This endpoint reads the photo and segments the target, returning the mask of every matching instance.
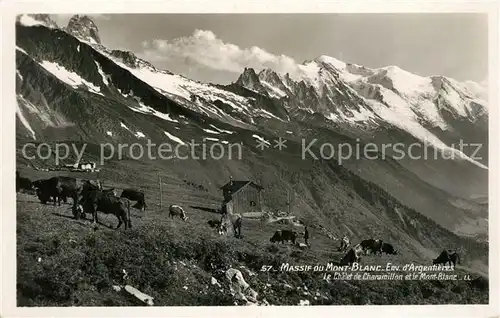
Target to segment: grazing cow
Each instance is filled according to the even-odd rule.
[[[110,189],[103,190],[99,181],[96,183],[94,183],[88,180],[84,180],[82,185],[77,191],[79,198],[78,205],[83,206],[89,194],[93,191],[99,191],[103,195],[108,196],[112,196],[116,197],[116,192],[114,188]],[[85,219],[85,213],[82,212],[78,217],[77,215],[74,216],[78,219],[79,216],[81,216]],[[73,212],[76,209],[75,204],[73,204]],[[91,210],[87,210],[88,213]]]
[[[377,254],[377,252],[381,254],[382,252],[382,240],[368,239],[367,240],[363,240],[360,244],[364,251],[369,251],[373,253],[373,254]]]
[[[346,235],[341,239],[340,246],[338,249],[338,251],[342,251],[343,252],[347,250],[350,244],[350,241]]]
[[[397,252],[395,248],[391,244],[387,243],[383,242],[385,243],[382,243],[381,252],[388,254],[397,255]]]
[[[173,204],[169,206],[169,215],[172,219],[175,216],[179,216],[182,220],[186,221],[188,218],[183,208],[178,205]]]
[[[37,180],[32,183],[35,188],[36,194],[41,203],[45,204],[53,198],[55,204],[58,197],[57,185],[58,179],[54,177],[50,179],[45,179]]]
[[[32,191],[34,188],[33,184],[30,179],[22,177],[21,178],[19,172],[16,171],[16,192],[17,192],[21,191],[19,190]]]
[[[270,239],[270,242],[274,243],[275,242],[281,242],[282,244],[286,241],[290,241],[291,242],[295,245],[296,244],[297,232],[288,230],[277,230],[274,234]]]
[[[120,227],[122,223],[125,223],[125,229],[132,227],[130,215],[130,201],[127,199],[114,196],[99,190],[90,190],[82,194],[83,195],[81,203],[83,208],[83,214],[88,213],[92,213],[93,217],[93,222],[94,224],[98,223],[98,211],[108,214],[113,214],[117,217],[119,222],[116,229]],[[79,208],[74,207],[74,211]]]
[[[448,262],[451,266],[452,263],[454,267],[455,267],[457,263],[460,264],[460,258],[457,252],[454,252],[450,250],[443,250],[437,258],[433,260],[433,264],[445,264],[445,266]]]
[[[219,233],[222,234],[227,232],[227,226],[230,225],[232,226],[235,237],[240,238],[242,237],[241,233],[242,223],[242,218],[241,214],[228,214],[226,213],[221,216],[220,222]]]
[[[354,263],[359,263],[361,260],[361,256],[363,253],[363,247],[359,244],[357,244],[349,250],[345,256],[341,259],[340,264],[341,265],[351,265]]]
[[[77,180],[76,178],[62,176],[60,177],[59,178],[59,185],[60,191],[59,195],[62,200],[66,203],[67,203],[67,197],[68,197],[72,198],[74,203],[76,201],[82,189],[81,185]]]
[[[145,200],[145,196],[144,193],[135,189],[124,189],[121,194],[120,197],[129,199],[129,200],[138,202],[132,207],[134,207],[142,211],[144,211],[147,207]]]
[[[53,177],[49,179],[39,180],[33,182],[33,185],[36,190],[37,195],[41,202],[44,204],[49,201],[53,197],[53,204],[56,205],[56,200],[60,207],[61,200],[67,202],[67,197],[71,197],[74,201],[77,199],[80,189],[75,178],[60,176],[62,177]]]

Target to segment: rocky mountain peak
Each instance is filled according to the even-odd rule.
[[[74,15],[69,21],[65,31],[72,35],[92,44],[102,44],[99,36],[98,27],[90,17],[86,15]]]
[[[264,80],[273,84],[277,82],[281,82],[281,78],[280,77],[277,73],[270,69],[264,69],[258,75],[260,79]]]
[[[142,59],[136,56],[133,52],[129,51],[119,50],[112,50],[111,55],[119,59],[126,65],[132,68],[149,68],[149,69],[154,71],[158,71],[154,66],[154,65],[149,62]],[[164,72],[168,74],[173,74],[167,70],[163,70],[160,72]]]
[[[243,72],[239,77],[236,82],[236,83],[249,89],[255,90],[258,91],[262,90],[265,91],[260,82],[260,80],[257,74],[253,68],[245,68]]]

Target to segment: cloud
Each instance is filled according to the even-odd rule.
[[[255,46],[248,48],[241,48],[236,45],[222,41],[212,31],[196,29],[191,36],[176,38],[170,41],[159,39],[155,39],[142,42],[143,51],[137,55],[147,60],[154,62],[172,62],[183,63],[191,67],[202,67],[210,69],[239,73],[246,67],[251,67],[257,70],[268,68],[280,73],[290,73],[292,76],[300,72],[297,64],[293,58],[283,55],[276,55]]]

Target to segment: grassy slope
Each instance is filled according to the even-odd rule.
[[[250,276],[248,271],[243,271],[246,279],[260,295],[273,305],[297,305],[301,299],[308,299],[313,304],[423,304],[450,303],[486,303],[488,299],[487,281],[485,286],[481,286],[485,279],[479,279],[473,282],[411,281],[336,281],[328,283],[322,279],[322,273],[259,272],[262,265],[274,265],[276,269],[282,261],[294,264],[325,264],[339,259],[341,255],[334,252],[327,238],[317,233],[313,234],[313,249],[302,251],[289,246],[274,247],[267,239],[276,228],[272,226],[265,226],[256,221],[245,221],[243,240],[219,238],[214,231],[206,230],[205,221],[214,217],[210,212],[190,213],[191,219],[186,224],[178,220],[167,220],[162,211],[147,212],[145,216],[135,210],[133,214],[134,229],[127,231],[115,231],[102,226],[94,232],[89,221],[77,221],[70,219],[69,205],[60,207],[44,206],[24,194],[18,197],[18,306],[86,305],[96,306],[141,305],[133,299],[112,290],[113,282],[121,282],[122,270],[126,270],[129,276],[128,283],[155,298],[155,305],[229,305],[234,304],[228,296],[227,284],[220,288],[209,284],[213,271],[212,265],[225,261],[237,268],[243,265],[256,275]],[[400,264],[410,261],[403,256],[365,256],[366,264],[389,263]],[[117,220],[110,216],[101,216],[102,223],[113,227]],[[310,294],[304,295],[304,285]]]
[[[252,277],[244,270],[245,279],[272,305],[297,305],[301,299],[308,299],[313,304],[367,304],[487,303],[488,287],[481,286],[482,278],[473,283],[465,282],[337,281],[330,283],[322,280],[322,273],[268,273],[258,272],[262,265],[278,265],[284,262],[316,265],[338,260],[343,256],[334,251],[339,243],[326,237],[316,226],[321,224],[338,236],[348,230],[355,243],[364,238],[379,237],[396,245],[403,253],[397,256],[366,256],[363,262],[367,264],[408,263],[428,264],[437,251],[437,243],[446,246],[460,243],[442,230],[431,227],[416,212],[414,216],[404,209],[401,217],[408,222],[412,219],[423,225],[414,233],[409,229],[395,230],[397,215],[383,213],[384,207],[378,208],[380,197],[363,182],[352,181],[361,193],[351,192],[342,185],[343,174],[338,174],[336,184],[323,175],[337,176],[330,171],[317,171],[318,167],[311,167],[317,174],[293,187],[304,195],[295,198],[294,213],[312,225],[312,250],[301,250],[288,246],[273,246],[268,240],[276,229],[291,227],[286,225],[267,225],[258,221],[244,220],[243,240],[221,238],[205,223],[211,219],[218,219],[218,215],[196,207],[212,208],[220,204],[220,194],[217,188],[226,178],[221,163],[187,161],[182,164],[131,162],[109,163],[101,174],[106,186],[126,187],[132,185],[145,190],[151,210],[144,213],[132,210],[133,230],[116,230],[102,226],[94,233],[88,221],[73,221],[68,205],[57,207],[42,205],[34,197],[23,194],[18,195],[17,225],[18,249],[18,304],[22,306],[69,305],[103,306],[139,304],[133,299],[112,290],[113,281],[119,282],[124,268],[129,274],[128,283],[155,297],[157,305],[229,305],[234,303],[228,296],[227,283],[221,290],[210,284],[212,274],[224,283],[214,272],[211,264],[218,264],[223,260],[235,267],[244,266],[257,274]],[[164,184],[163,206],[173,203],[182,203],[191,219],[187,223],[167,218],[165,208],[160,211],[156,179],[160,167]],[[267,205],[279,206],[284,186],[271,183],[277,172],[271,164],[257,166],[265,175]],[[20,173],[34,179],[55,174],[23,168]],[[246,175],[249,167],[229,162],[229,172]],[[104,224],[113,227],[117,224],[116,217],[102,215],[100,219]],[[464,264],[468,267],[482,255],[466,255]],[[363,199],[364,191],[373,192],[373,207]],[[304,295],[303,286],[307,286],[312,295]],[[89,177],[84,174],[62,173],[79,177]],[[199,190],[193,183],[204,186]],[[483,253],[480,245],[477,253]]]

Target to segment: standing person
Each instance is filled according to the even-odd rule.
[[[310,246],[309,241],[308,243],[309,237],[309,232],[307,226],[305,226],[305,230],[304,235],[305,244],[308,246]]]

